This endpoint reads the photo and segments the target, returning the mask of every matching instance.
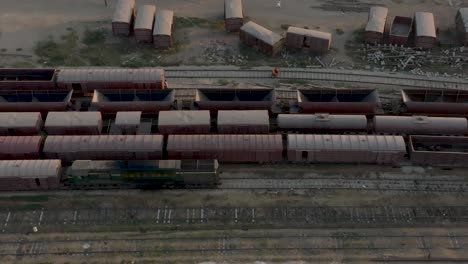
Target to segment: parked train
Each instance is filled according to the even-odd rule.
[[[467,167],[468,137],[446,136],[408,136],[406,143],[403,136],[387,135],[341,135],[319,134],[243,134],[237,135],[229,134],[210,135],[169,135],[165,137],[161,135],[112,135],[27,137],[14,136],[0,137],[0,190],[44,190],[66,188],[80,189],[121,188],[210,187],[216,187],[219,171],[218,162],[225,163],[326,163],[408,165],[423,165],[449,167]],[[62,175],[62,166],[68,167]]]
[[[468,120],[463,117],[396,116],[384,115],[377,115],[373,117],[367,117],[363,115],[315,114],[280,114],[276,116],[269,116],[268,110],[239,110],[219,111],[214,115],[207,110],[189,111],[177,110],[179,111],[160,111],[157,117],[157,128],[151,128],[153,120],[148,121],[149,126],[143,134],[211,134],[253,134],[286,133],[365,134],[381,134],[404,135],[414,134],[423,135],[468,135]],[[114,133],[132,133],[136,134],[141,123],[141,112],[118,112],[115,120],[104,120],[100,112],[86,111],[88,112],[50,112],[44,122],[39,112],[22,113],[18,112],[0,112],[0,135],[36,135],[43,133],[50,135],[94,135],[111,133],[109,129],[103,129],[104,123],[113,125],[123,129],[111,131]]]

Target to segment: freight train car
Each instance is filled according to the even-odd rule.
[[[68,169],[65,176],[65,186],[75,189],[83,189],[136,188],[147,189],[152,188],[213,187],[217,185],[219,178],[219,166],[217,160],[147,160],[125,161],[83,160],[76,160]]]

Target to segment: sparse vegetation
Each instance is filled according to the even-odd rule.
[[[341,28],[336,28],[336,30],[335,30],[337,35],[343,35],[344,34],[344,30]]]
[[[288,24],[282,24],[281,27],[281,29],[286,30],[292,25]]]
[[[87,45],[93,45],[102,44],[105,42],[106,38],[106,31],[101,29],[93,30],[86,29],[84,33],[82,42]]]

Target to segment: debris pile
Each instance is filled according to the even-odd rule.
[[[428,75],[421,68],[438,71],[445,69],[462,71],[468,67],[468,47],[458,47],[446,49],[429,51],[413,49],[413,48],[384,44],[375,46],[363,44],[355,50],[363,61],[369,62],[375,65],[386,66],[394,71],[401,70],[409,70],[413,73],[421,75]],[[434,75],[443,76],[454,76],[446,73],[435,72]],[[455,74],[459,77],[464,77],[460,74]]]

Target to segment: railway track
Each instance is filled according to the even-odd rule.
[[[412,192],[451,193],[464,193],[468,191],[468,182],[461,180],[456,181],[413,179],[409,180],[401,179],[354,179],[332,178],[320,178],[306,179],[302,178],[296,179],[258,178],[260,179],[244,178],[221,178],[221,182],[220,189],[224,189],[245,190],[243,189],[260,190],[264,189],[271,190],[295,189],[304,190],[338,190],[342,189],[351,190],[383,191]]]
[[[154,237],[148,238],[84,239],[51,240],[43,239],[8,241],[0,243],[0,256],[31,257],[46,255],[84,255],[88,256],[93,255],[159,253],[195,253],[199,252],[227,254],[240,251],[311,251],[363,251],[372,252],[385,250],[418,251],[425,251],[435,249],[439,249],[463,253],[468,236],[461,234],[439,235],[396,235],[392,236],[384,235],[338,234],[328,235],[316,235],[304,234],[289,235],[251,236],[229,235],[196,237],[198,236],[163,238]]]
[[[190,208],[165,206],[157,208],[139,208],[117,209],[106,208],[96,209],[55,210],[49,209],[27,210],[6,210],[0,211],[0,233],[20,233],[31,232],[34,225],[42,232],[61,232],[65,230],[71,232],[91,232],[105,228],[119,227],[130,230],[146,227],[165,229],[176,227],[182,229],[190,229],[195,227],[203,229],[223,229],[229,226],[238,228],[244,226],[251,228],[270,226],[277,228],[306,227],[398,227],[454,225],[459,226],[468,226],[468,207],[394,207],[390,206],[368,207],[246,207],[204,207]]]
[[[356,71],[328,69],[283,69],[277,78],[279,79],[296,80],[325,81],[359,83],[381,85],[386,85],[416,88],[455,89],[459,89],[468,90],[468,80],[452,78],[438,78],[397,74]],[[271,69],[251,69],[247,70],[233,69],[216,69],[210,68],[182,69],[169,68],[165,70],[166,78],[169,80],[195,78],[232,79],[267,79],[271,78]]]

